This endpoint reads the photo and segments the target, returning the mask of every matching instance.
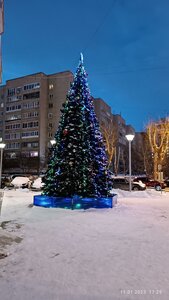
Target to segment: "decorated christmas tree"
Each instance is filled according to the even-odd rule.
[[[43,189],[43,195],[58,197],[70,197],[79,196],[84,198],[87,197],[108,197],[111,186],[109,173],[107,167],[107,160],[103,138],[100,131],[99,126],[94,109],[93,101],[88,87],[87,76],[83,63],[83,57],[81,53],[79,64],[69,91],[65,102],[61,111],[62,114],[58,129],[55,135],[55,139],[56,143],[53,146],[47,172],[46,171],[45,185]]]

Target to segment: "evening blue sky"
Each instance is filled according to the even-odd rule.
[[[113,114],[121,114],[127,124],[131,124],[137,131],[141,131],[149,120],[153,120],[169,115],[169,19],[168,15],[169,9],[169,0],[88,0],[84,1],[76,0],[47,0],[14,0],[5,0],[5,27],[2,40],[3,68],[3,83],[9,79],[35,73],[41,71],[47,74],[68,70],[75,72],[81,51],[83,52],[85,68],[88,74],[89,85],[92,95],[103,99],[111,106]]]

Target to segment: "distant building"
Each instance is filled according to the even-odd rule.
[[[114,114],[113,117],[113,123],[118,139],[118,145],[116,146],[123,146],[121,145],[125,146],[127,142],[126,137],[125,139],[127,125],[126,124],[125,120],[123,119],[121,115],[117,114]]]
[[[93,98],[94,102],[94,106],[95,110],[100,126],[105,125],[107,126],[112,119],[113,114],[112,116],[111,108],[103,99],[99,98]]]
[[[126,134],[135,134],[135,130],[134,129],[131,125],[127,125],[126,122],[123,117],[119,114],[114,114],[113,117],[113,126],[116,133],[117,139],[114,156],[114,170],[115,174],[121,173],[126,174],[124,173],[128,172],[128,142],[126,138]]]

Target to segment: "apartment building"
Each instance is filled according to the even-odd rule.
[[[106,128],[106,134],[108,138],[107,141],[109,140],[109,146],[114,148],[114,153],[112,161],[111,168],[114,173],[125,172],[127,160],[128,160],[128,142],[125,136],[130,133],[135,133],[134,129],[131,125],[127,125],[124,119],[120,114],[113,114],[111,110],[111,108],[103,99],[99,98],[95,98],[94,100],[94,104],[97,117],[101,127]],[[105,132],[103,128],[103,133]]]
[[[113,116],[111,111],[111,107],[101,98],[93,98],[95,111],[99,122],[100,126],[107,126],[109,125],[111,121]]]
[[[73,74],[69,71],[68,71],[47,75],[42,72],[14,79],[6,81],[6,85],[0,87],[0,135],[6,145],[4,152],[4,158],[3,165],[7,173],[20,172],[42,172],[46,165],[48,158],[48,149],[50,144],[50,140],[53,138],[59,123],[60,115],[60,110],[64,101],[65,103],[67,93],[70,87],[70,83],[73,79]]]

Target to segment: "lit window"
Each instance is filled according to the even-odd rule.
[[[54,84],[49,84],[49,90],[52,90],[54,86],[52,85]]]
[[[38,157],[38,151],[31,151],[30,153],[30,157]]]

